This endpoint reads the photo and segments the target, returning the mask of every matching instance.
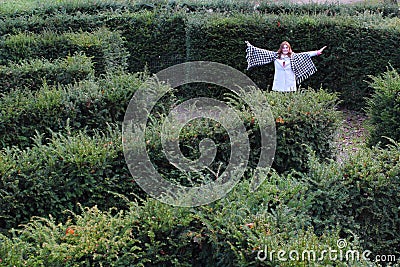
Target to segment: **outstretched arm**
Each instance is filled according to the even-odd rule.
[[[318,56],[322,54],[323,50],[328,46],[325,46],[321,48],[321,49],[313,51],[305,52],[307,54],[312,57],[314,56]]]
[[[246,59],[248,63],[248,65],[247,69],[249,69],[256,66],[260,66],[271,62],[276,59],[277,55],[277,52],[271,51],[268,50],[255,47],[252,45],[247,41],[244,42],[247,44],[246,53]]]

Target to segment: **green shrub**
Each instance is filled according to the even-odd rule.
[[[15,90],[8,93],[0,99],[0,108],[2,116],[0,118],[0,141],[3,147],[15,145],[22,147],[32,144],[32,137],[38,133],[43,136],[45,142],[51,131],[56,132],[63,131],[64,133],[67,123],[72,131],[81,129],[85,129],[89,132],[98,129],[104,129],[107,123],[122,122],[126,108],[132,95],[143,82],[144,76],[140,74],[132,74],[116,73],[106,75],[96,80],[86,80],[74,84],[62,85],[51,85],[43,84],[39,90],[35,92],[28,90]]]
[[[316,88],[322,87],[332,92],[339,92],[343,105],[351,109],[361,109],[365,104],[364,97],[371,95],[371,90],[365,82],[367,76],[382,73],[390,61],[394,69],[400,68],[400,60],[390,52],[396,49],[399,39],[398,18],[384,18],[380,16],[364,14],[356,16],[342,15],[338,16],[316,15],[295,15],[291,14],[277,15],[232,14],[228,16],[220,14],[189,15],[187,28],[188,44],[187,50],[188,60],[206,60],[220,62],[244,71],[262,90],[269,90],[272,83],[274,69],[272,64],[270,64],[247,70],[247,63],[245,57],[246,41],[250,41],[253,45],[271,50],[277,50],[281,41],[286,40],[290,42],[295,52],[309,51],[318,49],[328,44],[327,48],[322,56],[313,58],[318,72],[303,82],[302,86]],[[354,43],[362,43],[365,49],[356,49]]]
[[[168,9],[176,11],[183,10],[187,12],[205,12],[211,10],[214,12],[241,12],[252,13],[257,12],[282,14],[280,13],[313,14],[323,13],[332,15],[343,14],[356,14],[368,12],[382,14],[386,16],[397,14],[397,6],[391,1],[385,1],[385,4],[364,2],[352,5],[322,4],[310,3],[312,4],[295,4],[288,2],[263,2],[257,7],[256,2],[248,0],[233,1],[223,0],[216,1],[214,0],[191,1],[183,0],[172,1],[164,0],[142,0],[133,2],[128,0],[104,0],[66,1],[62,0],[57,2],[49,1],[43,1],[39,4],[23,1],[11,4],[5,3],[0,8],[2,18],[10,19],[15,17],[20,18],[30,16],[52,16],[60,14],[67,15],[76,15],[83,14],[96,15],[97,13],[106,11],[119,12],[126,10],[133,11],[164,9]]]
[[[267,100],[272,112],[273,118],[268,123],[274,123],[276,130],[276,150],[272,167],[280,173],[293,170],[304,171],[308,168],[309,149],[314,150],[320,160],[333,159],[336,152],[334,141],[339,126],[340,114],[336,109],[338,100],[336,95],[329,93],[322,89],[317,91],[309,89],[288,94],[273,92],[260,92]],[[200,157],[200,141],[206,138],[212,139],[216,145],[216,155],[209,169],[204,170],[203,177],[215,177],[217,173],[222,173],[231,161],[231,142],[228,131],[234,129],[235,125],[221,126],[221,122],[205,119],[195,119],[186,124],[179,134],[179,146],[183,155],[193,160]],[[196,181],[197,174],[193,172],[186,173],[187,178],[182,172],[172,165],[164,154],[160,136],[165,117],[161,117],[160,121],[156,119],[148,126],[146,138],[149,157],[155,164],[158,172],[167,177],[171,177],[175,182],[180,181],[184,185],[188,186],[185,181],[189,177],[190,182]],[[249,157],[248,170],[256,167],[259,161],[261,144],[259,124],[250,106],[243,108],[243,103],[230,93],[220,96],[237,111],[247,131],[249,143],[251,149]],[[195,89],[198,94],[201,90],[204,94],[210,88],[202,86]],[[252,99],[248,99],[245,103],[250,103],[260,98],[256,93]],[[181,96],[176,100],[183,101],[183,97],[179,90],[173,94]],[[176,131],[173,124],[170,131]],[[165,140],[176,138],[167,136]]]
[[[90,58],[89,58],[84,55],[79,54],[72,56],[68,56],[63,59],[57,59],[52,62],[48,60],[35,59],[28,61],[22,62],[18,64],[14,63],[7,66],[0,66],[0,92],[7,92],[11,90],[26,87],[30,90],[38,90],[42,85],[44,80],[48,85],[67,84],[76,82],[81,80],[93,78],[94,72],[93,67],[93,63]]]
[[[328,164],[321,164],[314,161],[310,164],[310,171],[301,175],[308,184],[307,195],[314,199],[309,215],[313,218],[315,228],[318,233],[339,224],[342,230],[341,236],[357,235],[362,247],[372,251],[374,255],[395,255],[399,259],[400,238],[398,230],[400,226],[399,210],[400,204],[399,198],[400,194],[400,148],[398,143],[385,149],[377,148],[361,150],[344,161],[342,165],[333,161]]]
[[[260,12],[256,13],[244,7],[250,3],[228,3],[224,2],[195,4],[175,2],[149,3],[136,3],[131,5],[124,2],[120,5],[128,4],[127,8],[106,11],[99,5],[99,12],[62,13],[52,12],[45,19],[35,14],[27,22],[9,21],[10,25],[0,25],[0,29],[15,29],[10,35],[4,35],[0,51],[6,60],[18,60],[34,55],[55,58],[57,52],[61,57],[65,50],[71,50],[63,45],[69,42],[61,41],[46,47],[46,53],[37,53],[38,40],[45,38],[44,28],[63,34],[52,39],[60,38],[68,30],[90,32],[100,27],[106,27],[120,32],[126,42],[124,44],[130,55],[127,60],[129,72],[143,71],[146,66],[152,72],[156,72],[169,66],[186,61],[201,60],[208,60],[220,62],[241,70],[246,68],[244,40],[248,40],[255,45],[273,50],[284,40],[291,42],[295,51],[313,50],[329,44],[323,56],[314,59],[319,72],[303,83],[303,87],[323,87],[339,93],[343,105],[352,109],[361,109],[365,106],[364,97],[369,96],[373,90],[364,82],[367,76],[382,73],[389,62],[396,70],[400,61],[391,51],[396,49],[398,41],[398,18],[390,15],[385,11],[394,10],[386,6],[378,7],[356,6],[338,11],[333,7],[321,5],[288,5],[289,11],[279,5],[262,5],[261,9],[273,12],[268,14]],[[273,70],[272,66],[263,66],[246,72],[261,88],[268,90],[272,82]],[[97,74],[104,71],[103,52],[86,52],[90,48],[85,47],[73,50],[82,50],[89,56],[93,56]],[[119,55],[124,58],[123,49],[119,44],[107,50],[107,45],[113,43],[113,37],[110,41],[105,41],[101,50],[113,51],[118,48],[113,57]],[[28,32],[30,28],[42,38],[27,37],[19,32]],[[361,43],[369,49],[354,49],[354,43]],[[224,5],[230,10],[240,10],[244,13],[221,10]],[[124,65],[126,61],[121,60],[112,66]],[[12,42],[20,42],[16,47]],[[83,2],[82,7],[87,5]]]
[[[395,69],[391,69],[380,75],[371,78],[370,85],[374,91],[372,95],[367,101],[366,114],[367,112],[367,128],[369,128],[368,144],[372,146],[379,144],[383,146],[390,142],[388,138],[392,139],[396,141],[400,141],[400,75]]]
[[[276,156],[273,166],[277,171],[281,172],[293,169],[301,171],[307,170],[308,166],[308,158],[309,148],[315,152],[318,158],[322,160],[334,158],[336,151],[334,141],[336,133],[339,127],[340,117],[340,112],[336,110],[338,99],[336,94],[329,93],[323,89],[316,91],[308,88],[308,90],[300,91],[294,93],[284,94],[275,92],[271,92],[266,94],[276,121],[276,129],[277,143]]]
[[[337,250],[337,242],[339,238],[337,231],[318,236],[308,226],[311,218],[306,214],[311,205],[310,196],[305,194],[307,187],[292,176],[280,177],[273,173],[254,194],[249,192],[249,183],[245,181],[241,182],[224,198],[212,204],[195,208],[182,208],[170,206],[151,199],[144,201],[142,206],[130,201],[130,207],[125,212],[114,209],[103,211],[97,207],[84,208],[80,214],[72,213],[69,219],[59,223],[53,218],[34,218],[20,230],[11,230],[11,238],[0,234],[0,266],[13,264],[29,266],[39,264],[50,266],[102,265],[119,266],[247,266],[273,266],[277,264],[284,266],[306,266],[310,264],[345,266],[350,263],[354,266],[365,266],[368,262],[354,262],[339,258],[331,259],[326,255],[322,260],[302,259],[302,251],[315,250],[317,258],[324,249]],[[267,245],[268,251],[284,250],[288,252],[295,249],[300,254],[298,260],[278,261],[276,252],[272,260],[261,261],[257,257],[264,252]],[[347,249],[359,250],[356,241],[347,243]]]
[[[16,265],[21,266],[35,266],[39,265],[52,266],[163,266],[191,266],[192,243],[190,241],[190,223],[192,219],[188,210],[167,206],[151,200],[142,207],[135,203],[130,203],[130,208],[124,211],[113,208],[106,211],[101,210],[96,206],[89,208],[82,208],[82,214],[72,213],[70,219],[62,223],[58,223],[52,218],[34,218],[19,231],[13,231],[14,238],[10,239],[0,234],[0,266]]]
[[[95,205],[102,209],[113,207],[121,208],[126,207],[124,202],[112,193],[118,193],[130,197],[131,193],[140,193],[127,170],[122,150],[121,137],[118,128],[103,134],[98,133],[90,137],[82,132],[72,135],[54,134],[48,145],[42,145],[40,137],[36,137],[36,145],[31,148],[23,150],[14,147],[1,151],[0,172],[0,184],[1,230],[9,229],[29,220],[33,215],[42,216],[52,215],[57,221],[65,217],[64,210],[68,209],[76,211],[78,202],[87,207]]]
[[[166,12],[144,11],[136,13],[127,13],[115,18],[107,23],[107,27],[113,29],[118,29],[126,41],[126,47],[130,54],[128,61],[128,68],[130,72],[135,72],[142,71],[146,68],[153,74],[167,67],[187,61],[186,56],[186,30],[185,23],[186,17],[184,13],[176,12],[178,13]]]
[[[97,76],[104,73],[126,68],[128,54],[124,46],[124,42],[120,35],[117,31],[111,31],[104,28],[101,28],[91,33],[82,31],[76,33],[68,32],[61,34],[50,31],[46,31],[39,34],[24,32],[7,36],[0,41],[0,51],[3,55],[1,59],[0,64],[7,65],[14,63],[19,63],[20,61],[38,58],[44,58],[50,60],[54,60],[60,58],[64,58],[73,54],[80,52],[91,58],[94,64],[95,72]]]

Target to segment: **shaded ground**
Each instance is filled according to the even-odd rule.
[[[366,118],[366,115],[359,112],[348,110],[344,109],[346,110],[342,110],[343,114],[342,126],[338,132],[337,138],[336,142],[338,151],[337,159],[340,163],[347,158],[350,154],[356,152],[365,146],[365,142],[367,133],[363,125]]]

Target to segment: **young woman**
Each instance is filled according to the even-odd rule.
[[[320,55],[326,46],[316,51],[305,52],[301,53],[294,53],[290,45],[287,41],[282,42],[277,52],[263,49],[255,47],[246,41],[247,46],[246,53],[246,57],[248,64],[247,69],[258,66],[274,62],[275,70],[273,85],[272,90],[283,92],[289,92],[296,91],[297,85],[301,83],[305,79],[306,79],[316,72],[316,68],[311,59],[314,56]]]

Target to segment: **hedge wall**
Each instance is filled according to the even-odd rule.
[[[309,171],[300,175],[308,184],[308,191],[304,194],[311,194],[315,197],[313,207],[309,210],[314,222],[314,226],[317,233],[321,233],[332,227],[340,225],[342,229],[341,236],[346,237],[357,236],[363,248],[373,251],[375,255],[395,255],[398,261],[400,257],[400,235],[398,230],[400,226],[400,219],[399,215],[400,199],[400,147],[399,143],[392,143],[389,147],[381,148],[363,149],[351,156],[341,164],[332,161],[328,164],[321,164],[311,161]]]
[[[334,215],[340,215],[352,222],[353,217],[347,208],[353,210],[358,204],[357,198],[368,201],[368,197],[360,195],[357,190],[351,195],[346,191],[337,191],[338,184],[347,182],[330,179],[340,170],[355,171],[362,165],[352,168],[350,163],[343,169],[330,165],[316,165],[303,181],[292,175],[284,176],[273,174],[250,196],[248,181],[242,181],[224,198],[214,203],[196,208],[182,208],[170,206],[151,199],[146,200],[140,205],[134,202],[129,203],[129,209],[123,212],[113,209],[102,211],[98,207],[84,208],[80,214],[69,212],[70,219],[59,222],[53,218],[34,218],[19,231],[13,230],[11,238],[0,234],[0,266],[17,265],[34,265],[39,263],[51,266],[64,265],[69,266],[80,265],[115,264],[144,266],[148,265],[201,266],[269,266],[273,265],[288,266],[318,265],[329,266],[380,266],[373,256],[379,253],[396,253],[396,236],[392,237],[385,245],[392,245],[392,250],[385,250],[378,241],[379,247],[372,247],[373,254],[368,255],[370,260],[361,259],[362,252],[370,246],[360,242],[359,235],[344,237],[340,230],[348,226],[348,222],[331,217],[330,208],[336,209]],[[363,237],[368,234],[374,238],[390,229],[396,235],[399,219],[391,221],[391,217],[382,217],[382,227],[376,231],[363,233]],[[315,217],[325,217],[331,221],[332,230],[315,231],[311,226]],[[397,198],[379,198],[385,201],[385,208],[379,208],[369,215],[378,217],[385,214],[388,207],[396,209]],[[302,260],[302,252],[314,250],[316,255],[314,260],[306,258]],[[369,220],[363,217],[356,233],[368,228]],[[373,192],[374,184],[360,183],[360,189]],[[346,251],[359,252],[360,259],[350,257],[346,260]],[[265,261],[260,260],[264,251],[273,252],[273,259],[266,257]],[[347,176],[350,184],[358,180],[355,172]],[[278,260],[278,250],[286,251],[286,255],[280,255],[289,260]],[[296,251],[300,254],[298,259],[295,255],[289,259],[288,251]],[[321,207],[321,203],[332,203],[327,212]],[[321,254],[323,250],[331,250],[331,254]],[[340,196],[355,196],[354,198],[336,198]],[[393,259],[385,264],[397,264]],[[321,211],[325,213],[310,214],[314,211]],[[390,152],[395,158],[397,153]]]
[[[57,219],[64,208],[71,208],[78,202],[85,206],[96,203],[100,206],[107,206],[108,200],[100,198],[102,194],[91,196],[92,186],[106,184],[103,189],[122,194],[128,194],[125,190],[131,189],[131,178],[125,186],[122,179],[121,185],[109,185],[109,177],[130,177],[123,155],[120,132],[114,131],[110,137],[99,136],[98,131],[106,131],[108,122],[120,124],[129,101],[135,90],[142,84],[142,80],[132,75],[113,75],[97,82],[87,81],[63,87],[44,87],[34,95],[21,93],[2,98],[3,119],[1,131],[2,142],[8,146],[3,149],[0,176],[4,224],[3,228],[14,227],[39,212],[41,216],[51,211]],[[274,166],[279,172],[308,169],[307,159],[309,152],[306,145],[316,150],[318,156],[322,159],[334,156],[334,150],[332,145],[339,118],[335,109],[336,97],[321,90],[317,92],[311,90],[287,95],[271,94],[267,97],[276,120],[277,134],[277,145]],[[224,152],[214,160],[215,165],[226,166],[230,158],[223,155],[228,152],[230,144],[221,128],[215,123],[197,126],[194,122],[180,133],[181,150],[194,157],[197,153],[199,141],[206,137],[214,138],[218,148]],[[188,177],[168,163],[163,152],[160,141],[159,124],[149,123],[146,137],[149,156],[159,172],[168,175],[168,179],[184,184]],[[250,160],[257,160],[257,149],[261,146],[257,131],[258,127],[251,114],[243,111],[244,123],[248,129],[253,158]],[[61,196],[57,195],[66,192],[50,189],[59,187],[63,181],[69,181],[77,187],[69,188],[71,196]],[[166,99],[156,106],[174,103],[172,100]],[[24,146],[28,145],[33,148],[9,148],[10,145]],[[32,186],[37,179],[37,186],[41,186],[43,177],[44,188]],[[109,144],[113,148],[113,152],[107,152]],[[99,145],[99,152],[91,151]],[[79,130],[85,129],[85,135]],[[52,211],[55,204],[58,208]],[[24,207],[29,204],[32,208]],[[41,201],[42,197],[47,200]]]
[[[344,106],[349,108],[360,109],[365,105],[364,97],[371,95],[371,89],[365,81],[369,75],[375,75],[385,71],[389,63],[396,69],[400,69],[400,56],[391,52],[396,50],[397,45],[400,41],[399,36],[398,18],[386,19],[376,16],[365,15],[353,16],[336,16],[332,17],[323,15],[310,16],[306,15],[297,16],[291,15],[250,15],[237,15],[227,16],[213,14],[193,17],[188,21],[188,60],[207,60],[220,62],[234,67],[244,72],[263,89],[269,90],[272,83],[274,69],[271,64],[246,71],[247,64],[245,58],[246,40],[259,47],[276,51],[282,41],[286,40],[290,42],[294,51],[305,51],[316,50],[326,45],[328,46],[323,55],[313,59],[319,71],[303,83],[303,87],[309,86],[316,88],[323,87],[333,92],[339,92]]]
[[[50,60],[54,60],[58,58],[63,58],[74,54],[80,52],[91,58],[94,63],[95,73],[97,75],[127,67],[127,58],[128,54],[124,45],[124,41],[117,31],[111,31],[105,28],[102,28],[90,33],[86,32],[66,32],[62,34],[50,31],[45,31],[39,34],[35,34],[27,32],[23,32],[13,35],[7,35],[0,39],[0,52],[2,55],[0,62],[3,65],[8,65],[13,62],[18,63],[21,61],[38,58],[42,58]]]
[[[186,38],[186,29],[185,22],[186,18],[183,13],[155,12],[145,11],[132,14],[128,13],[107,22],[107,26],[111,29],[118,29],[126,41],[126,46],[130,54],[128,61],[128,71],[133,72],[143,71],[146,67],[150,72],[155,73],[167,67],[187,61],[186,54],[186,45],[188,41]]]
[[[373,146],[385,146],[393,141],[400,142],[400,136],[400,76],[399,72],[393,69],[389,69],[385,72],[378,76],[371,77],[370,86],[375,90],[371,97],[367,101],[367,106],[365,110],[367,115],[366,125],[369,133],[367,141],[368,145]]]
[[[289,7],[290,12],[277,4],[275,14],[241,10],[240,5],[231,8],[236,11],[223,12],[217,7],[207,9],[206,3],[199,11],[195,5],[176,3],[164,3],[164,7],[153,3],[146,5],[142,3],[137,8],[118,8],[114,11],[108,11],[100,6],[98,12],[50,12],[46,18],[33,14],[25,23],[14,17],[14,22],[5,20],[0,23],[0,28],[6,32],[12,28],[12,35],[2,40],[17,39],[24,39],[19,32],[31,29],[42,37],[44,28],[56,32],[76,31],[81,30],[91,32],[95,29],[103,26],[120,32],[125,41],[124,46],[129,50],[128,69],[132,72],[142,71],[146,67],[152,72],[156,72],[166,67],[186,61],[197,60],[209,60],[225,63],[244,72],[246,65],[244,53],[246,40],[260,47],[275,50],[283,40],[288,40],[296,51],[314,50],[328,44],[323,56],[314,59],[319,70],[314,76],[304,82],[303,87],[326,88],[333,92],[339,92],[344,106],[353,109],[360,109],[364,107],[364,98],[373,92],[365,81],[368,75],[376,75],[384,71],[389,63],[396,69],[400,68],[398,55],[389,51],[395,51],[399,38],[398,18],[393,16],[383,16],[382,13],[369,14],[372,8],[363,13],[354,6],[355,13],[349,12],[353,8],[344,9],[339,12],[318,12],[321,5],[308,5],[308,12],[303,11],[307,6],[297,6]],[[268,90],[272,82],[273,72],[272,66],[263,66],[246,72],[261,88]],[[53,55],[58,51],[66,51],[61,43],[46,48],[48,55],[38,54],[47,57]],[[0,49],[5,59],[15,60],[24,56],[13,55],[14,49]],[[35,52],[37,44],[31,40],[15,51],[35,50],[26,54]],[[124,52],[120,45],[111,40],[116,45],[111,50],[119,47],[113,56]],[[101,57],[93,61],[102,66]],[[89,8],[83,2],[81,9]],[[385,5],[380,11],[389,9]]]
[[[44,81],[49,85],[64,84],[69,84],[83,80],[93,78],[94,74],[94,65],[91,59],[82,54],[77,54],[73,56],[68,56],[65,58],[59,58],[52,61],[44,59],[35,59],[23,61],[19,63],[13,63],[6,66],[0,66],[0,92],[5,93],[20,88],[26,88],[33,91],[38,90],[42,85]]]
[[[4,95],[0,100],[0,112],[2,115],[0,118],[0,142],[3,147],[16,145],[20,147],[30,146],[33,142],[32,137],[37,133],[43,135],[44,140],[50,136],[50,132],[66,132],[66,127],[73,131],[81,129],[86,129],[90,132],[97,129],[104,129],[107,123],[118,122],[122,121],[128,102],[143,81],[141,74],[120,74],[110,74],[97,80],[86,80],[78,83],[65,85],[49,85],[45,83],[35,92],[28,90],[15,90]]]
[[[15,3],[11,4],[4,3],[0,8],[1,14],[0,18],[17,18],[35,16],[46,16],[48,17],[59,14],[67,15],[84,13],[90,15],[95,15],[102,12],[106,12],[110,11],[115,12],[129,11],[136,12],[142,10],[158,10],[162,9],[175,10],[183,10],[186,12],[205,12],[209,11],[226,13],[231,12],[260,13],[271,13],[280,14],[285,13],[308,14],[317,14],[321,13],[330,15],[347,14],[353,15],[366,12],[371,13],[383,14],[385,16],[393,16],[398,14],[398,6],[391,1],[385,1],[385,3],[373,3],[364,2],[351,5],[338,5],[335,3],[330,4],[326,3],[322,4],[312,3],[299,4],[287,2],[275,2],[267,1],[259,3],[247,0],[229,1],[219,0],[221,1],[210,0],[194,1],[180,0],[176,1],[162,0],[139,0],[134,2],[127,0],[102,0],[66,1],[62,0],[57,2],[49,1],[44,1],[42,5],[29,4],[25,2],[24,4],[16,7]]]
[[[83,133],[68,135],[54,134],[48,145],[41,144],[41,138],[36,136],[36,145],[29,149],[21,150],[15,147],[1,151],[0,172],[0,185],[1,191],[0,196],[1,218],[0,230],[3,231],[12,227],[17,227],[22,222],[27,222],[33,216],[46,216],[50,214],[58,220],[68,218],[64,211],[68,209],[72,211],[78,212],[78,203],[87,206],[97,205],[101,209],[106,209],[111,207],[126,208],[126,203],[116,193],[129,197],[131,193],[139,193],[139,189],[135,184],[127,168],[123,154],[120,139],[120,132],[117,127],[115,130],[110,130],[106,135],[98,133],[91,137]]]

